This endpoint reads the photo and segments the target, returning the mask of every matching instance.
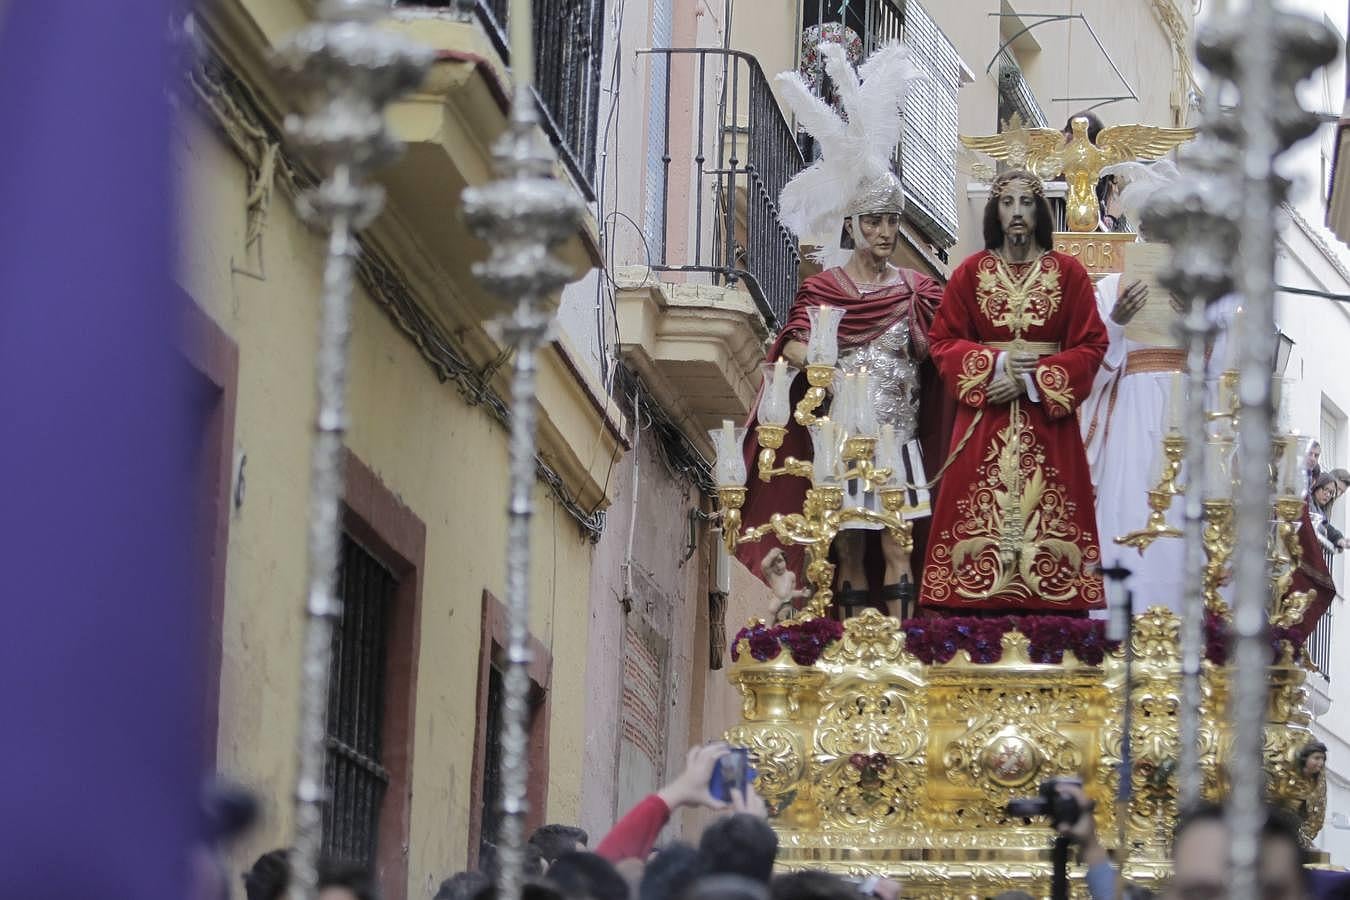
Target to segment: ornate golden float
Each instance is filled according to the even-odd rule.
[[[1035,795],[1039,781],[1054,776],[1080,776],[1096,807],[1099,835],[1135,883],[1156,887],[1168,878],[1171,828],[1176,818],[1179,685],[1178,620],[1166,609],[1154,608],[1134,621],[1132,648],[1129,802],[1117,803],[1125,696],[1124,649],[1108,653],[1100,666],[1083,665],[1069,651],[1061,664],[1033,663],[1026,636],[1013,630],[1003,637],[1001,660],[979,665],[963,650],[945,664],[925,665],[907,651],[900,622],[870,610],[844,623],[843,633],[812,666],[797,665],[786,650],[764,661],[754,659],[744,638],[729,677],[743,695],[743,723],[728,730],[728,740],[750,749],[757,761],[759,790],[769,803],[780,839],[780,863],[787,868],[820,868],[851,875],[883,873],[902,881],[906,898],[988,897],[1002,889],[1021,888],[1041,897],[1050,889],[1052,834],[1047,821],[1009,817],[1004,808],[1010,799]],[[1302,815],[1308,842],[1321,829],[1326,781],[1303,777],[1298,753],[1310,740],[1304,669],[1285,643],[1270,670],[1271,689],[1265,752],[1272,800]],[[1200,753],[1206,796],[1217,797],[1222,790],[1229,738],[1224,715],[1228,669],[1204,663]]]

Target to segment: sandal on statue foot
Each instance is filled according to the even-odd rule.
[[[856,608],[869,605],[870,600],[869,591],[865,589],[855,589],[851,587],[851,582],[845,582],[838,592],[834,596],[834,603],[846,613],[851,615]]]
[[[897,604],[899,614],[898,618],[903,621],[913,616],[915,600],[915,594],[914,585],[910,580],[909,576],[902,576],[898,583],[883,586],[881,590],[881,598],[889,605],[893,602]]]

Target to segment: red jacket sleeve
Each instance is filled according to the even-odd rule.
[[[984,407],[987,388],[994,374],[997,352],[991,348],[970,338],[970,325],[974,320],[973,300],[974,286],[969,263],[960,265],[950,279],[937,310],[930,333],[930,353],[944,384],[959,403],[978,408]]]
[[[1096,374],[1109,344],[1109,338],[1099,315],[1092,283],[1084,268],[1075,259],[1064,262],[1063,301],[1065,305],[1065,326],[1060,352],[1043,357],[1037,362],[1033,378],[1044,409],[1050,418],[1061,418],[1072,414],[1090,394]]]
[[[657,794],[650,794],[637,804],[621,819],[614,826],[595,849],[595,853],[613,863],[626,859],[633,858],[645,861],[655,843],[658,836],[670,817],[670,809]]]

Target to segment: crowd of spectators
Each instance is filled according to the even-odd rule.
[[[691,749],[681,776],[634,806],[591,851],[587,832],[569,825],[545,825],[529,836],[522,900],[891,900],[902,897],[902,884],[881,875],[847,878],[821,870],[776,871],[779,839],[767,821],[765,803],[750,786],[721,801],[709,791],[713,769],[730,748],[718,741]],[[1214,900],[1228,896],[1229,829],[1221,806],[1205,805],[1182,814],[1173,836],[1173,879],[1161,897],[1177,900]],[[1265,900],[1302,900],[1345,896],[1343,883],[1320,883],[1308,868],[1295,821],[1270,810],[1262,828],[1258,895]],[[1139,900],[1156,895],[1121,880],[1097,834],[1094,805],[1077,782],[1060,779],[1055,789],[1075,801],[1078,818],[1056,826],[1059,833],[1075,846],[1084,875],[1083,887],[1093,900]],[[243,876],[245,900],[286,900],[289,878],[287,850],[264,853]],[[484,852],[477,869],[455,873],[440,883],[433,900],[496,900],[496,854]],[[322,862],[319,872],[319,900],[378,900],[369,874],[360,867]],[[675,810],[697,806],[721,814],[705,827],[696,845],[679,841],[658,844],[658,838]],[[991,895],[992,900],[1033,900],[1032,894],[1011,890]],[[225,883],[218,892],[201,894],[219,900],[233,896]]]

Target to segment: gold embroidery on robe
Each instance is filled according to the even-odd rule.
[[[1062,296],[1058,266],[1053,257],[1032,263],[1024,275],[1015,279],[1007,265],[994,256],[987,256],[978,267],[976,298],[981,311],[990,322],[997,327],[1007,328],[1019,336],[1028,329],[1041,327],[1060,308]]]
[[[995,355],[990,349],[977,349],[969,352],[962,358],[962,369],[958,381],[958,398],[972,405],[978,406],[983,403],[985,395],[984,389],[994,365]]]
[[[999,431],[980,464],[979,478],[956,504],[958,516],[951,530],[945,530],[934,549],[933,562],[937,569],[926,581],[937,601],[956,599],[975,602],[1001,595],[1023,600],[1038,599],[1056,604],[1068,604],[1081,598],[1091,604],[1100,601],[1101,581],[1085,575],[1085,570],[1099,561],[1095,541],[1074,523],[1077,504],[1068,499],[1057,470],[1047,464],[1035,430],[1027,426],[1025,414],[1014,410],[1007,425]]]
[[[1047,412],[1051,417],[1056,418],[1066,415],[1072,410],[1073,404],[1072,388],[1067,370],[1056,364],[1042,364],[1035,369],[1035,382],[1044,400],[1048,401]]]

